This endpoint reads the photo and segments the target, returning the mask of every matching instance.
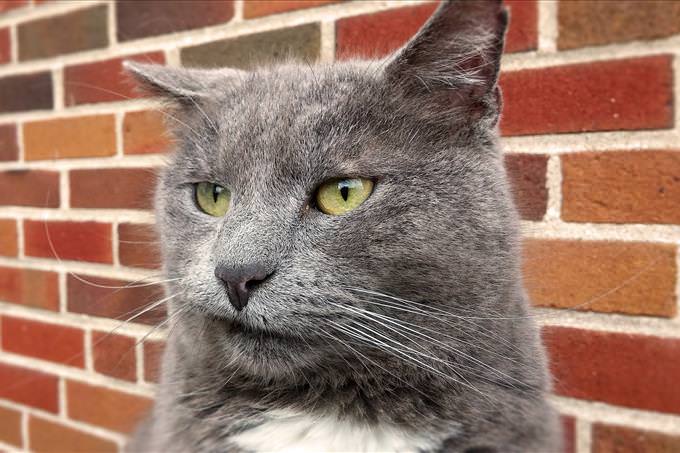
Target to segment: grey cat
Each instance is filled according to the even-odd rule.
[[[497,127],[501,103],[497,80],[508,14],[498,1],[451,1],[445,1],[413,40],[389,59],[373,62],[345,62],[328,65],[284,64],[254,71],[182,69],[132,63],[126,65],[143,88],[171,103],[177,146],[159,180],[156,203],[172,322],[155,408],[127,447],[129,451],[313,451],[556,452],[560,450],[558,418],[545,399],[549,386],[544,350],[528,310],[520,275],[518,223],[503,170]]]

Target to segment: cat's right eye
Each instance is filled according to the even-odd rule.
[[[221,217],[226,214],[230,206],[231,196],[229,189],[210,182],[202,182],[195,184],[195,197],[197,205],[204,213],[217,217]]]

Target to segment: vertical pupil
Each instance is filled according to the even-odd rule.
[[[349,188],[347,186],[343,185],[344,186],[340,187],[340,193],[344,201],[347,201],[349,192]]]
[[[213,198],[215,203],[217,203],[219,195],[221,191],[219,186],[215,185],[213,185]]]

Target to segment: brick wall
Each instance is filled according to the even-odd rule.
[[[155,173],[169,144],[154,100],[139,98],[120,74],[122,58],[171,64],[248,66],[283,53],[323,62],[355,55],[383,55],[401,45],[431,13],[435,6],[411,1],[252,1],[136,2],[0,0],[0,341],[0,450],[67,451],[118,450],[137,418],[149,407],[157,375],[157,357],[163,345],[164,307],[148,305],[163,298],[158,279],[150,205]],[[678,315],[678,248],[680,236],[680,122],[674,108],[680,85],[680,2],[546,2],[508,0],[512,15],[501,81],[506,101],[501,127],[507,167],[513,180],[526,238],[525,281],[535,303],[555,376],[555,404],[563,414],[570,451],[579,453],[680,451],[680,319]],[[122,325],[119,320],[134,316],[134,322]]]

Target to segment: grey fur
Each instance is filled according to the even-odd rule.
[[[229,70],[187,70],[129,63],[128,67],[141,85],[171,103],[178,145],[160,179],[156,203],[166,277],[180,279],[167,284],[172,322],[155,409],[128,445],[130,451],[238,451],[230,436],[261,424],[272,408],[334,414],[363,424],[390,423],[408,431],[426,433],[444,451],[559,451],[558,419],[544,399],[549,387],[544,355],[520,279],[517,218],[511,202],[498,145],[499,94],[496,82],[507,15],[498,1],[446,1],[413,41],[391,60],[380,62],[349,62],[326,65],[284,64],[246,73]],[[374,193],[355,211],[336,217],[323,214],[310,204],[315,189],[324,181],[339,176],[364,176],[376,180]],[[234,311],[213,272],[216,265],[241,266],[256,262],[276,271],[273,276],[255,290],[243,312]],[[224,218],[210,217],[196,209],[191,184],[211,181],[232,189],[232,207]]]

